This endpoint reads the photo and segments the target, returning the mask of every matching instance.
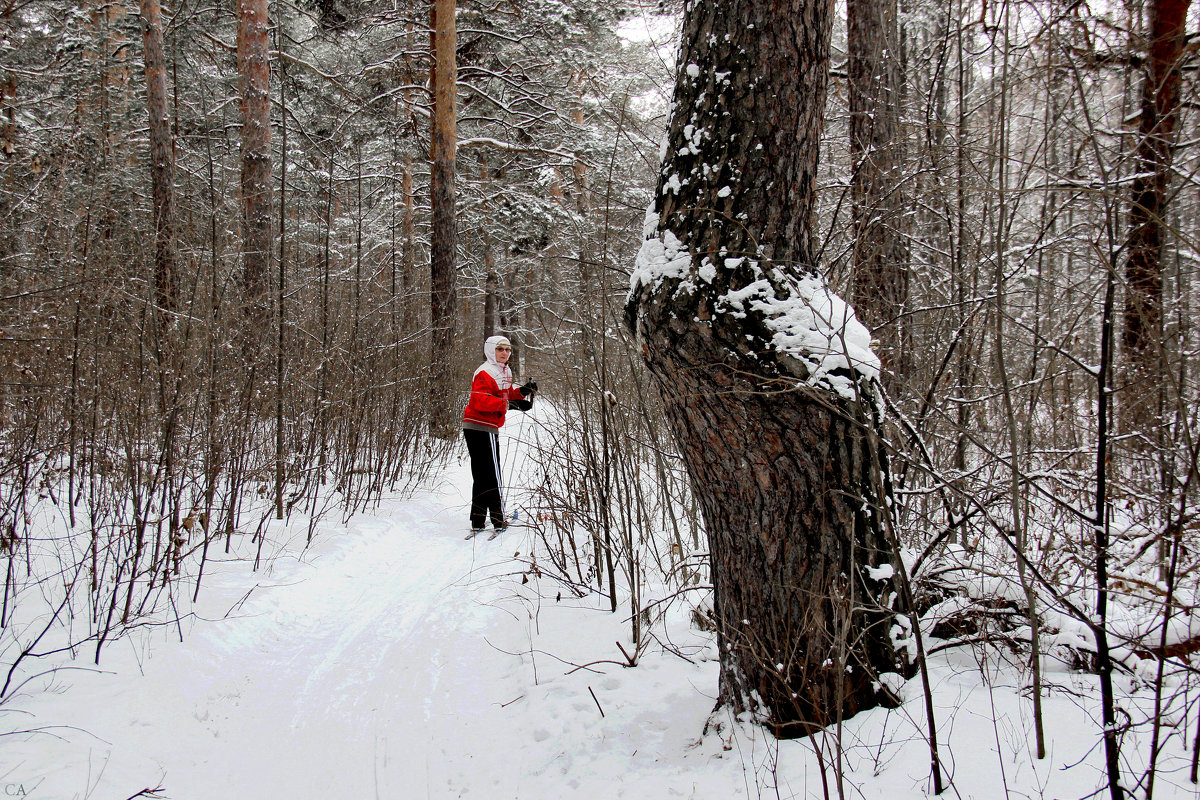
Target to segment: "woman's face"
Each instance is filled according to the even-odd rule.
[[[510,346],[501,344],[496,346],[495,353],[496,361],[502,365],[506,365],[511,357],[512,349]]]

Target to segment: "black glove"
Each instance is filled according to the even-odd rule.
[[[529,397],[537,393],[538,388],[537,383],[530,379],[527,383],[519,387],[519,391],[523,397]]]
[[[526,412],[532,409],[532,401],[527,399],[519,398],[514,398],[509,400],[509,408]]]

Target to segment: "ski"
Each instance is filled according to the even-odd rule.
[[[512,527],[523,527],[519,521],[520,516],[519,512],[515,512],[504,528],[494,530],[487,538],[488,541],[492,541]],[[465,540],[471,540],[484,531],[483,529],[472,529],[465,538]]]

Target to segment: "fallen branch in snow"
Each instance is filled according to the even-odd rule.
[[[658,599],[650,602],[642,607],[641,613],[646,614],[656,607],[665,603],[669,603],[674,600],[689,592],[698,591],[707,591],[711,592],[713,586],[709,583],[695,585],[685,586],[667,596]]]
[[[563,674],[569,675],[582,669],[586,669],[597,674],[605,674],[598,670],[590,669],[594,666],[600,664],[611,664],[628,668],[629,664],[609,659],[600,659],[580,665],[574,665],[574,668]]]
[[[1162,647],[1156,646],[1148,648],[1133,649],[1133,654],[1142,659],[1167,659],[1183,657],[1200,651],[1200,635],[1196,635],[1187,639]]]
[[[564,664],[569,665],[573,668],[564,674],[569,675],[582,669],[586,669],[597,674],[605,674],[598,670],[590,669],[593,665],[607,663],[623,666],[629,666],[620,662],[609,660],[599,660],[580,665],[569,661],[551,652],[534,648],[519,652],[509,651],[495,645],[485,637],[484,640],[489,646],[498,651],[513,656],[522,656],[543,655],[548,656]]]
[[[931,656],[937,653],[957,647],[976,644],[995,644],[999,642],[1005,643],[1015,652],[1018,648],[1018,640],[995,633],[990,633],[977,636],[962,637],[944,641],[935,645],[931,645],[927,652],[927,656]]]
[[[602,718],[606,717],[603,710],[590,684],[587,688],[593,699],[597,707],[600,712]]]
[[[666,642],[651,630],[647,632],[648,637],[653,639],[665,653],[669,653],[693,665],[697,664],[698,662],[684,654],[678,646],[670,642]],[[702,651],[704,647],[695,647],[697,652]]]

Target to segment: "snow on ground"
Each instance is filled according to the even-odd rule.
[[[636,668],[625,667],[617,641],[632,651],[624,613],[610,614],[602,598],[560,599],[552,581],[521,581],[532,540],[530,529],[516,529],[494,541],[464,541],[469,470],[462,459],[448,465],[438,484],[409,499],[388,499],[371,515],[321,526],[313,547],[303,550],[304,520],[267,532],[279,554],[258,574],[236,558],[214,564],[181,643],[175,628],[144,629],[109,647],[98,671],[85,659],[31,684],[0,713],[3,730],[37,729],[0,737],[0,792],[33,798],[128,798],[147,788],[178,800],[421,798],[622,798],[838,797],[832,739],[779,742],[752,726],[725,719],[720,732],[701,735],[713,704],[718,673],[712,641],[688,625],[688,608],[677,602],[655,634],[687,659],[652,643]],[[1101,783],[1101,755],[1089,678],[1056,673],[1062,687],[1046,699],[1051,755],[1042,763],[1032,759],[1030,713],[1013,668],[994,664],[985,671],[966,649],[936,660],[933,676],[950,797],[1088,797]],[[930,787],[920,684],[913,681],[903,708],[862,713],[843,727],[845,797],[892,799],[926,797]],[[1186,742],[1173,738],[1166,747],[1172,773],[1161,778],[1158,797],[1196,797],[1183,772]],[[506,436],[509,472],[521,472],[522,420],[519,416]]]

